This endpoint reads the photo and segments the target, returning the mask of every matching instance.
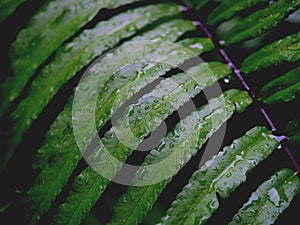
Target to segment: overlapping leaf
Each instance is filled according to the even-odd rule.
[[[196,28],[191,22],[186,20],[177,19],[161,25],[149,31],[143,35],[133,38],[132,41],[133,43],[141,41],[140,47],[144,46],[146,40],[151,40],[155,40],[159,42],[154,45],[153,41],[151,41],[151,44],[148,48],[140,52],[138,48],[136,52],[131,52],[129,57],[123,58],[128,53],[124,52],[122,45],[114,52],[115,61],[116,63],[111,62],[110,54],[106,61],[101,63],[99,67],[105,68],[109,65],[114,65],[113,69],[111,68],[110,75],[106,77],[106,79],[114,75],[117,70],[118,72],[118,67],[122,67],[126,64],[125,60],[130,60],[126,62],[129,63],[135,64],[139,58],[143,58],[147,53],[151,52],[151,47],[153,44],[153,50],[165,41],[174,41],[181,35],[185,32]],[[54,146],[64,146],[65,143],[67,147],[74,139],[72,130],[71,116],[72,118],[72,107],[73,97],[71,97],[68,103],[62,113],[58,117],[52,125],[49,131],[46,135],[46,140],[44,145],[39,149],[38,158],[39,159],[36,167],[40,168],[44,167],[48,160],[49,155],[55,150]],[[100,79],[97,85],[101,87],[105,84],[105,80]],[[96,73],[94,78],[92,76],[92,82],[98,80],[100,76]],[[130,94],[127,93],[121,96],[126,96]],[[66,137],[70,132],[71,136]],[[130,91],[129,88],[124,90]],[[164,39],[159,38],[164,36]],[[65,150],[65,147],[61,148]],[[120,106],[122,103],[120,101]],[[98,124],[101,122],[99,120]],[[67,141],[70,140],[70,143]]]
[[[232,116],[235,110],[235,105],[244,104],[243,106],[237,107],[239,112],[243,111],[246,106],[243,102],[250,104],[251,100],[246,93],[230,90],[219,97],[209,100],[208,104],[200,108],[184,119],[176,125],[172,132],[168,133],[166,137],[163,139],[158,147],[151,151],[138,171],[134,179],[133,184],[139,186],[130,186],[125,194],[119,200],[115,207],[115,216],[109,224],[139,224],[144,216],[149,212],[160,194],[171,179],[179,170],[201,147],[212,134],[224,123]],[[147,185],[142,187],[140,185]]]
[[[299,32],[276,41],[264,47],[246,58],[243,63],[241,68],[242,72],[247,73],[277,65],[286,62],[295,62],[300,60],[300,32]]]
[[[299,8],[300,4],[300,0],[293,0],[289,1],[283,0],[279,0],[272,3],[267,7],[261,10],[255,12],[251,14],[247,17],[239,22],[228,32],[224,36],[225,43],[228,45],[231,44],[244,41],[258,36],[275,27],[297,9]]]
[[[274,174],[270,179],[262,183],[254,193],[250,197],[247,203],[246,202],[243,206],[233,218],[229,225],[240,224],[248,224],[255,225],[262,224],[269,225],[274,223],[280,215],[290,204],[293,199],[300,190],[300,181],[296,173],[288,169],[282,169]]]
[[[179,47],[168,45],[167,41],[175,42],[184,32],[196,29],[191,21],[174,20],[158,27],[127,42],[114,52],[103,57],[100,63],[95,64],[70,98],[68,103],[47,132],[45,144],[39,150],[37,167],[42,170],[36,182],[28,192],[27,200],[31,207],[32,219],[31,223],[35,224],[52,203],[66,183],[82,157],[79,148],[83,153],[94,138],[95,132],[89,128],[94,127],[96,132],[109,120],[122,105],[143,88],[171,69],[180,66],[184,60],[213,48],[212,40],[199,38],[185,39],[177,43]],[[214,74],[210,74],[206,64],[198,65],[184,73],[175,75],[163,81],[149,94],[145,95],[136,103],[126,108],[123,115],[104,136],[87,162],[103,176],[95,172],[89,167],[80,173],[73,184],[73,188],[65,203],[59,207],[55,222],[59,224],[79,224],[87,213],[96,202],[124,162],[146,135],[157,128],[164,119],[206,87],[212,85],[216,80],[225,76],[231,71],[224,65],[219,63],[208,63]],[[251,103],[251,99],[246,92],[230,90],[219,98],[210,100],[209,103],[181,121],[148,156],[133,180],[135,187],[130,187],[125,195],[121,197],[115,208],[116,215],[109,224],[138,224],[151,209],[156,200],[171,179],[213,133],[237,111],[242,111]],[[179,14],[180,8],[173,3],[161,3],[132,10],[118,15],[107,21],[101,22],[93,29],[83,31],[79,36],[60,48],[49,65],[44,68],[30,88],[29,95],[23,100],[11,117],[18,123],[12,130],[13,135],[12,146],[16,146],[20,141],[23,134],[65,82],[97,56],[112,48],[123,39],[131,36],[145,26],[162,17]],[[245,181],[247,173],[272,152],[279,144],[277,138],[264,128],[256,127],[237,140],[195,173],[190,182],[178,196],[161,223],[165,224],[203,224],[218,207],[217,193],[226,198],[240,184]],[[12,68],[15,76],[7,79],[1,87],[1,96],[0,115],[2,115],[13,100],[16,99],[37,68],[66,40],[93,18],[101,8],[113,8],[141,0],[90,0],[86,1],[72,0],[61,1],[51,0],[32,18],[28,27],[22,30],[13,44],[11,52]],[[300,187],[299,180],[293,172],[286,169],[279,172],[260,187],[234,218],[232,224],[243,223],[251,224],[272,223],[288,205]],[[252,14],[241,21],[229,32],[225,34],[226,44],[236,43],[253,38],[273,28],[299,6],[300,0],[285,1],[279,0],[270,2],[268,7]],[[277,41],[248,57],[244,62],[241,69],[245,74],[282,63],[299,61],[300,49],[300,37],[298,33]],[[297,69],[269,83],[262,89],[262,99],[267,103],[292,100],[299,91],[299,80],[296,76]],[[232,1],[226,0],[213,11],[206,23],[213,25],[229,19],[238,13],[266,1],[262,0]],[[4,0],[0,5],[0,21],[12,12],[23,0]],[[299,120],[294,120],[289,123],[284,133],[290,141],[299,141]],[[203,8],[210,0],[185,0],[189,7]],[[95,99],[96,105],[88,104],[78,108],[71,104],[78,101]],[[96,115],[84,117],[84,111],[94,111]],[[83,118],[83,125],[74,127],[77,120]],[[192,50],[193,54],[186,53],[180,47]]]
[[[7,78],[5,82],[1,86],[1,102],[0,115],[2,115],[13,100],[17,98],[25,86],[36,70],[63,42],[94,17],[101,8],[115,8],[119,6],[138,1],[140,0],[88,0],[84,1],[78,0],[65,0],[67,1],[56,0],[52,1],[48,1],[31,19],[28,26],[21,31],[12,45],[11,54],[12,68],[14,75]]]
[[[11,113],[14,121],[14,127],[11,127],[14,138],[9,149],[13,149],[21,140],[23,135],[28,129],[33,121],[35,120],[52,98],[64,84],[82,68],[92,61],[97,56],[101,55],[104,51],[114,47],[121,39],[128,37],[144,26],[162,17],[174,15],[179,13],[179,7],[175,4],[159,4],[135,9],[125,13],[120,14],[107,21],[99,23],[94,29],[84,31],[81,35],[71,42],[63,46],[57,53],[55,58],[49,65],[44,68],[37,78],[32,84],[27,97],[21,101],[15,112]]]
[[[34,210],[33,221],[35,221],[39,215],[49,208],[50,205],[60,191],[63,185],[67,182],[68,178],[76,166],[78,161],[81,157],[81,153],[78,149],[77,144],[74,138],[71,119],[72,103],[72,97],[62,114],[53,125],[47,135],[47,141],[43,147],[39,150],[39,158],[40,162],[38,167],[43,168],[42,173],[40,174],[36,183],[28,192],[28,198],[30,201],[32,210]],[[87,81],[96,83],[98,80],[102,87],[99,98],[99,108],[96,114],[100,121],[97,120],[97,125],[99,129],[112,115],[119,107],[144,86],[156,79],[175,65],[158,65],[158,63],[146,68],[141,64],[134,64],[133,68],[114,74],[113,70],[109,73],[103,73],[102,78],[99,75],[94,77],[86,77]],[[128,59],[128,54],[123,54],[126,47],[121,47],[114,52],[114,56],[106,56],[107,60],[103,59],[100,63],[100,67],[107,69],[110,65],[108,60],[119,59],[115,61],[115,66],[123,67],[124,63],[135,62],[140,57],[146,58],[155,56],[163,49],[168,53],[176,52],[176,45],[179,54],[179,49],[185,47],[188,49],[193,50],[195,54],[212,47],[211,42],[203,42],[203,49],[195,49],[188,45],[194,45],[194,42],[201,43],[199,38],[181,41],[172,47],[164,46],[164,41],[177,39],[184,31],[194,28],[191,22],[182,20],[176,20],[162,25],[140,37],[134,38],[133,43],[138,39],[152,39],[159,35],[164,35],[164,39],[157,39],[156,43],[142,42],[141,49],[136,49],[136,55],[131,54],[132,58]],[[169,56],[173,60],[177,59],[181,63],[186,59],[192,56],[192,52],[187,54],[182,54],[180,59]],[[84,148],[89,144],[93,137],[86,141]],[[89,134],[87,123],[84,131]],[[136,76],[141,69],[144,72]],[[100,83],[105,80],[106,77],[107,82]],[[90,119],[89,124],[94,121]],[[115,101],[114,105],[110,104]],[[51,186],[51,188],[45,188]]]
[[[233,142],[230,146],[224,148],[219,154],[215,156],[209,161],[199,170],[195,172],[189,182],[177,196],[175,201],[171,205],[166,214],[166,216],[161,219],[161,224],[203,224],[210,218],[213,213],[219,206],[219,202],[217,198],[217,192],[223,198],[229,197],[230,193],[236,189],[239,185],[245,181],[248,173],[279,146],[278,140],[264,127],[255,127],[249,131],[242,137],[235,140]]]
[[[262,99],[265,103],[270,104],[281,101],[284,102],[288,102],[292,100],[296,97],[296,93],[300,93],[300,68],[296,68],[280,77],[274,80],[273,80],[267,84],[262,88],[261,93]]]
[[[75,224],[89,211],[91,206],[95,203],[109,182],[108,178],[113,178],[121,167],[121,162],[124,162],[142,140],[146,136],[152,131],[158,127],[163,120],[175,110],[201,91],[205,87],[211,84],[216,80],[208,76],[206,82],[197,86],[193,78],[197,78],[197,73],[202,71],[206,65],[200,65],[189,69],[185,74],[180,74],[162,81],[153,91],[145,95],[136,103],[128,108],[112,129],[105,134],[95,151],[88,159],[90,164],[94,166],[99,173],[104,174],[106,178],[102,177],[90,167],[83,171],[75,180],[73,190],[67,199],[66,203],[60,206],[56,221],[63,224]],[[131,121],[132,126],[129,131],[127,121]],[[117,160],[110,158],[107,152],[110,152]],[[206,68],[206,73],[210,72]],[[208,75],[203,74],[204,77]]]

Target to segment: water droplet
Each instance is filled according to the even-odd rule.
[[[203,49],[203,45],[199,43],[195,43],[195,44],[189,46],[192,48]]]
[[[210,204],[210,208],[215,209],[217,209],[219,205],[218,201],[216,200],[212,200]]]
[[[234,219],[237,223],[241,223],[242,222],[242,218],[238,215],[237,214],[234,218]]]
[[[167,221],[169,219],[169,215],[166,215],[163,220],[163,221]]]
[[[271,201],[277,206],[278,204],[279,206],[279,203],[280,197],[276,189],[274,188],[272,188],[268,193],[269,196]]]
[[[226,77],[223,79],[225,83],[229,83],[230,81],[228,77]]]

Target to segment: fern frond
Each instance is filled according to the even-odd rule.
[[[300,4],[300,0],[287,1],[285,0],[279,0],[272,3],[267,7],[261,10],[257,11],[245,18],[239,22],[224,35],[225,44],[228,45],[239,42],[245,41],[258,36],[274,28],[275,27],[292,13],[299,8]]]
[[[140,186],[130,186],[125,194],[119,200],[114,209],[116,215],[109,224],[139,224],[143,218],[151,209],[157,199],[174,174],[175,175],[183,165],[187,163],[192,156],[196,154],[201,147],[212,134],[219,129],[221,125],[229,119],[233,114],[235,110],[235,104],[239,104],[237,96],[242,93],[231,91],[226,92],[221,97],[209,100],[208,104],[202,107],[184,119],[176,125],[172,132],[169,132],[165,138],[161,142],[156,149],[152,150],[145,160],[141,167],[137,172],[132,184]],[[141,185],[152,184],[141,187]]]
[[[241,12],[246,9],[250,8],[255,5],[262,2],[266,2],[266,0],[251,0],[247,1],[235,0],[225,0],[221,2],[221,4],[216,7],[209,15],[207,19],[207,24],[212,26],[218,23],[223,22],[230,19],[236,15],[236,14]]]
[[[179,13],[179,7],[175,4],[158,4],[132,10],[118,15],[107,21],[101,23],[93,29],[85,31],[72,42],[68,43],[58,50],[56,56],[52,62],[42,70],[41,74],[33,82],[27,97],[21,101],[17,108],[11,115],[14,122],[13,131],[14,139],[10,148],[13,149],[21,140],[23,135],[28,129],[33,121],[37,118],[44,108],[63,85],[81,69],[89,63],[96,57],[100,55],[105,51],[113,47],[122,39],[128,37],[144,26],[162,17],[174,15]],[[131,18],[126,20],[123,18]]]
[[[65,1],[57,0],[53,0],[45,4],[30,21],[28,26],[19,33],[16,40],[12,43],[11,54],[12,69],[14,73],[14,75],[7,78],[1,85],[1,98],[3,99],[1,102],[0,115],[3,115],[6,109],[10,106],[11,102],[17,98],[25,86],[36,70],[63,42],[94,17],[101,8],[113,8],[140,0],[98,0],[100,1],[88,0],[83,2],[80,0],[69,0]]]
[[[104,135],[93,154],[88,159],[90,165],[93,165],[94,170],[89,167],[84,171],[83,175],[79,176],[75,181],[75,187],[68,197],[65,203],[59,207],[59,211],[55,220],[60,224],[77,224],[82,220],[84,216],[97,201],[108,184],[108,179],[101,176],[97,173],[103,174],[104,173],[112,179],[119,170],[121,165],[111,159],[107,159],[106,155],[108,150],[119,162],[124,162],[146,135],[158,127],[163,120],[181,105],[188,101],[192,97],[196,95],[201,89],[195,88],[195,81],[190,78],[196,76],[198,70],[191,68],[189,74],[183,74],[172,77],[162,81],[151,93],[145,95],[135,104],[129,107],[113,128]],[[125,122],[130,118],[132,126],[131,133],[127,131]],[[130,148],[124,145],[124,141],[130,144]],[[115,130],[122,131],[116,135]],[[246,106],[247,101],[243,102]],[[74,203],[77,206],[73,207]],[[209,83],[202,85],[208,85]],[[169,87],[167,90],[165,87]],[[98,170],[95,172],[94,169]]]
[[[143,57],[152,50],[157,49],[162,42],[161,37],[164,37],[164,41],[170,42],[174,41],[180,37],[184,33],[192,30],[196,27],[188,20],[177,19],[166,23],[162,24],[140,36],[133,38],[131,42],[134,43],[139,41],[152,40],[156,40],[156,42],[152,42],[153,47],[149,46],[146,50],[140,51],[136,51],[134,56],[132,53],[130,58],[133,62],[127,62],[134,64],[137,59]],[[65,108],[52,125],[46,136],[47,137],[45,143],[39,151],[40,152],[37,167],[42,168],[45,164],[41,162],[48,162],[48,153],[52,152],[54,148],[48,146],[63,145],[65,137],[58,134],[66,133],[67,135],[68,131],[63,129],[67,128],[72,127],[71,119],[72,115],[71,113],[72,109],[73,95],[69,98],[69,103],[65,107]],[[116,71],[123,66],[127,64],[124,60],[123,46],[120,46],[114,53],[115,61],[117,62],[114,66]],[[104,63],[105,64],[100,63],[99,66],[102,69],[108,66]],[[100,80],[98,85],[102,86],[105,84],[105,80],[101,83],[102,80]],[[93,77],[94,81],[98,81],[99,77],[98,73],[97,76]],[[113,68],[110,76],[114,75]],[[107,64],[111,58],[110,58],[106,60]],[[139,45],[140,47],[144,47],[144,45]],[[119,59],[123,57],[123,61]],[[124,103],[120,102],[120,105]],[[73,138],[73,133],[71,131],[72,135]],[[104,61],[104,57],[102,60]],[[53,125],[57,124],[57,126]]]
[[[290,170],[285,168],[277,172],[273,175],[266,181],[262,183],[254,193],[250,197],[247,203],[246,202],[243,206],[233,218],[229,225],[242,224],[250,224],[254,225],[263,224],[269,225],[274,223],[280,215],[290,204],[293,199],[300,190],[300,181],[296,173]]]
[[[18,5],[19,5],[26,0],[2,0],[0,6],[0,22],[2,21],[14,12]]]
[[[133,63],[140,57],[146,57],[147,53],[152,50],[153,51],[166,41],[173,41],[177,39],[185,32],[196,28],[191,21],[177,19],[170,22],[162,24],[155,29],[153,29],[141,36],[134,38],[131,43],[134,45],[136,51],[133,53],[129,45],[131,44],[125,45],[125,48],[120,47],[116,53],[115,60],[112,64],[111,58],[107,57],[102,59],[103,62],[106,59],[105,63],[99,65],[104,65],[102,69],[98,70],[103,72],[100,77],[97,72],[94,76],[90,75],[89,78],[93,78],[90,84],[90,88],[95,88],[94,90],[100,89],[108,78],[107,75],[112,76],[118,69],[127,64]],[[20,131],[14,129],[18,127],[14,127],[9,131],[11,134],[11,140],[10,144],[7,149],[7,153],[0,168],[4,168],[7,162],[10,158],[15,148],[21,140],[22,136],[20,135],[15,135]],[[61,129],[64,129],[64,127],[71,128],[71,115],[69,115],[70,120],[69,124],[65,124]],[[152,40],[154,39],[156,40],[152,42],[147,41],[141,42],[135,45],[136,41],[145,40]],[[83,96],[87,95],[85,90],[84,90]],[[67,146],[68,143],[62,144]],[[130,53],[131,57],[127,57]],[[56,142],[58,140],[52,140]],[[67,110],[70,112],[72,110]],[[139,49],[136,47],[139,46]],[[70,136],[73,137],[73,134]],[[69,139],[73,140],[74,138]]]
[[[261,93],[262,99],[265,103],[270,104],[281,101],[284,102],[288,102],[292,100],[296,97],[296,93],[300,93],[300,68],[297,68],[292,70],[280,77],[274,80],[273,80],[267,84],[262,88]]]
[[[224,148],[222,152],[215,156],[209,161],[199,170],[195,172],[189,182],[177,196],[175,201],[171,205],[167,212],[165,217],[162,217],[161,224],[203,224],[210,218],[214,211],[218,208],[219,204],[217,197],[217,192],[223,198],[229,197],[230,193],[235,190],[238,186],[246,180],[247,174],[263,160],[269,156],[279,145],[278,141],[265,127],[255,127],[249,131],[242,137],[235,140],[233,142],[230,146]]]
[[[28,192],[28,199],[31,204],[31,209],[35,212],[32,219],[33,224],[37,218],[50,207],[51,203],[55,198],[67,181],[72,172],[81,158],[81,154],[73,135],[71,116],[72,101],[69,101],[65,111],[68,115],[67,120],[62,120],[66,124],[57,123],[60,127],[59,137],[54,136],[43,146],[39,152],[39,157],[42,161],[39,166],[44,167],[36,182]],[[126,75],[122,72],[116,75],[113,73],[109,74],[101,73],[112,77],[102,85],[102,91],[99,97],[99,104],[101,104],[97,112],[98,118],[101,118],[101,122],[97,122],[99,129],[112,115],[115,111],[135,93],[143,87],[159,77],[160,74],[163,74],[171,68],[173,64],[166,66],[153,66],[145,69],[145,65],[135,64],[133,70],[126,71]],[[176,23],[185,26],[185,28],[169,28],[167,32],[166,24],[157,29],[156,32],[163,28],[165,30],[159,34],[165,34],[164,40],[160,40],[160,44],[171,35],[171,39],[177,38],[186,30],[190,29],[187,25],[186,21],[176,19]],[[172,47],[167,48],[166,45],[164,49],[166,53],[170,53],[176,51],[175,46],[179,49],[182,48],[194,50],[196,54],[200,52],[200,49],[187,48],[196,42],[201,43],[198,38],[185,40],[180,42]],[[164,48],[155,49],[160,46],[157,42],[151,49],[155,51],[150,53],[145,49],[136,49],[138,56],[148,54],[147,58],[153,56]],[[180,59],[176,58],[178,62],[182,62],[187,59],[193,56],[190,52],[189,54],[182,54]],[[203,50],[212,48],[212,44],[203,40]],[[94,84],[100,77],[98,74],[98,79],[95,77],[88,77]],[[83,134],[90,134],[87,123]],[[136,77],[137,72],[144,68],[143,73]],[[153,36],[153,31],[144,35],[146,37]],[[116,50],[116,57],[124,51]],[[84,150],[90,142],[86,140],[86,146],[81,146]],[[111,103],[117,100],[117,104],[113,107]],[[90,118],[89,124],[95,122]],[[167,25],[175,25],[173,21]],[[108,57],[111,61],[114,57]],[[120,61],[119,61],[120,67],[123,67]],[[182,29],[179,33],[177,29]],[[119,88],[121,92],[116,92]],[[93,137],[89,137],[91,142]],[[56,149],[51,149],[54,145]],[[174,60],[173,54],[171,59]],[[50,186],[52,188],[44,188]],[[108,112],[107,108],[111,110]]]
[[[242,72],[247,73],[266,68],[286,62],[295,62],[300,60],[300,32],[298,32],[276,41],[264,47],[246,58],[243,63],[241,69]]]

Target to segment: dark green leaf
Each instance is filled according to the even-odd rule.
[[[278,0],[268,5],[269,6],[261,10],[255,12],[239,22],[228,32],[224,36],[225,43],[228,45],[239,42],[245,41],[258,36],[274,28],[275,27],[297,9],[299,8],[300,4],[300,0],[293,0],[289,1],[283,0]]]
[[[267,84],[262,88],[261,93],[262,99],[265,103],[270,104],[281,101],[284,102],[288,102],[292,100],[296,97],[295,95],[300,92],[300,67],[299,67],[274,80],[273,80]]]
[[[288,140],[292,142],[299,142],[300,140],[300,118],[294,120],[289,122],[285,128],[284,133],[284,134],[288,136]]]
[[[2,0],[0,4],[0,22],[13,13],[18,5],[19,5],[26,0]]]

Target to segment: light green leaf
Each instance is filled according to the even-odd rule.
[[[282,101],[283,102],[288,102],[296,98],[295,94],[300,92],[300,67],[295,69],[294,69],[280,77],[274,80],[273,80],[264,86],[263,87],[261,91],[262,101],[268,104],[272,104],[276,102]]]
[[[290,204],[293,199],[300,190],[300,181],[296,173],[290,170],[285,168],[277,172],[266,181],[262,183],[254,193],[250,197],[247,203],[246,202],[243,206],[233,218],[229,225],[240,224],[262,225],[267,225],[274,224],[277,219],[280,215]]]
[[[298,32],[276,41],[264,47],[246,58],[243,63],[241,69],[242,72],[247,73],[277,65],[286,62],[295,62],[300,60],[300,32]]]
[[[219,206],[219,202],[217,198],[217,192],[223,198],[227,198],[239,185],[245,181],[248,173],[254,168],[264,159],[268,157],[279,145],[278,141],[265,127],[255,127],[249,131],[243,136],[233,141],[233,143],[229,146],[224,148],[219,154],[215,156],[196,172],[193,175],[189,182],[177,196],[175,201],[171,205],[167,212],[165,217],[163,217],[160,224],[186,224],[184,225],[203,224],[210,218],[213,213]]]

